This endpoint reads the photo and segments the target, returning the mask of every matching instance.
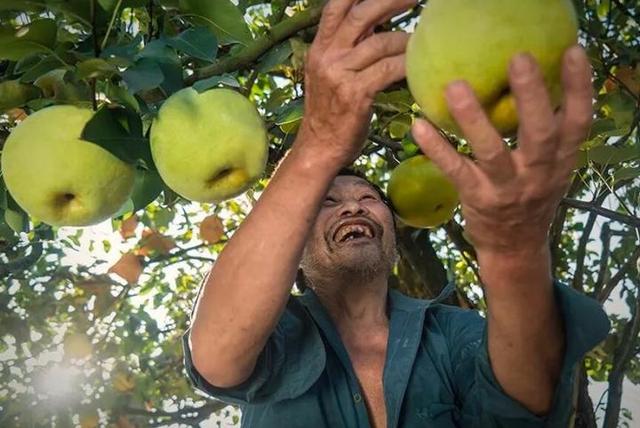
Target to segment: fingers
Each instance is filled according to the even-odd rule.
[[[416,0],[366,0],[352,7],[344,18],[342,25],[335,29],[335,34],[332,36],[334,45],[342,48],[353,47],[361,36],[369,31],[374,26],[389,16],[393,16],[408,9],[416,4]]]
[[[347,14],[357,0],[331,0],[323,9],[319,24],[318,31],[315,38],[316,42],[322,45],[326,45],[330,43],[339,27],[340,27]]]
[[[509,72],[511,88],[515,97],[519,120],[518,139],[520,143],[519,148],[523,156],[524,163],[528,165],[538,165],[548,163],[552,158],[548,154],[557,151],[557,132],[553,109],[543,76],[534,58],[528,54],[519,54],[512,59]]]
[[[471,145],[479,166],[492,180],[500,182],[510,179],[515,173],[515,168],[513,164],[511,155],[498,132],[489,120],[481,105],[473,92],[472,88],[465,81],[457,81],[448,86],[446,93],[449,110]]]
[[[566,51],[563,60],[563,71],[562,76],[564,92],[564,98],[560,116],[560,137],[561,143],[560,156],[573,153],[577,150],[579,145],[585,140],[590,130],[593,116],[593,90],[591,80],[591,67],[586,54],[580,46],[574,46]]]
[[[405,66],[405,53],[397,55],[391,56],[382,59],[373,64],[359,73],[356,79],[369,97],[373,99],[376,93],[384,89],[392,83],[403,79],[406,75]]]
[[[471,175],[474,175],[474,166],[472,162],[461,155],[441,136],[433,126],[426,121],[421,119],[417,119],[414,124],[412,129],[412,133],[416,142],[426,156],[433,161],[454,184],[457,188],[459,192],[464,188],[465,183],[468,184],[473,181]]]
[[[346,67],[353,70],[361,70],[366,68],[378,61],[384,58],[401,54],[405,52],[407,43],[409,38],[409,34],[398,31],[393,32],[389,32],[372,35],[357,45],[352,51],[346,61]]]

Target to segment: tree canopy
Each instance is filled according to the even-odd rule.
[[[271,172],[293,143],[304,112],[304,54],[313,40],[324,2],[317,0],[1,0],[0,5],[0,149],[15,126],[34,112],[52,105],[69,104],[91,107],[97,112],[84,130],[83,138],[102,147],[135,168],[136,178],[131,198],[110,221],[88,228],[52,227],[24,213],[0,180],[0,426],[49,426],[116,427],[181,425],[194,427],[215,413],[230,426],[238,422],[238,412],[194,392],[184,373],[180,338],[186,329],[200,282],[268,182]],[[640,6],[634,0],[574,0],[580,21],[580,42],[586,47],[594,69],[594,122],[588,140],[583,144],[571,187],[558,210],[550,232],[555,277],[605,304],[613,326],[608,338],[586,356],[580,375],[577,427],[596,427],[595,406],[602,408],[597,424],[607,427],[630,426],[633,415],[621,406],[624,379],[640,385],[640,100]],[[162,103],[174,92],[190,86],[200,92],[217,87],[233,88],[257,106],[269,134],[269,160],[265,177],[242,196],[217,204],[197,204],[181,198],[161,180],[149,152],[149,128]],[[453,220],[435,229],[397,228],[401,258],[391,284],[414,297],[433,298],[448,281],[455,281],[457,293],[450,303],[485,311],[475,252],[464,231],[464,220],[458,210]],[[394,166],[419,152],[410,135],[411,121],[421,113],[403,81],[378,94],[366,147],[354,164],[383,189]],[[411,31],[426,1],[380,26],[385,30]],[[609,382],[601,403],[591,401],[587,388],[589,381]],[[462,153],[470,152],[465,140],[451,139]]]

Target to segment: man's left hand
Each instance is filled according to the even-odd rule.
[[[541,72],[533,57],[525,53],[514,57],[509,71],[510,85],[515,97],[520,120],[518,132],[518,149],[510,150],[489,120],[469,85],[462,81],[451,83],[446,93],[449,109],[472,148],[475,161],[461,155],[425,120],[417,120],[413,128],[413,135],[426,156],[433,160],[454,183],[459,193],[467,229],[476,250],[499,254],[517,252],[522,248],[539,249],[546,245],[548,229],[561,199],[566,192],[577,157],[578,148],[588,134],[592,119],[592,99],[591,68],[584,50],[577,45],[566,50],[563,60],[562,79],[564,91],[563,103],[558,112],[554,112]]]

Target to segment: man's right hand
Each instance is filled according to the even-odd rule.
[[[315,152],[329,157],[338,168],[353,161],[359,154],[365,142],[372,113],[372,106],[375,94],[390,84],[405,77],[405,50],[409,35],[401,31],[378,33],[373,33],[374,27],[416,4],[416,0],[330,0],[324,9],[317,34],[308,52],[305,69],[305,114],[300,131],[299,143],[304,143],[306,148],[312,146]]]

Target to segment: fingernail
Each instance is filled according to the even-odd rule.
[[[457,80],[452,82],[447,86],[446,93],[447,100],[450,104],[457,105],[464,102],[464,101],[468,95],[468,88],[466,82],[461,80]]]
[[[567,56],[569,64],[572,67],[577,67],[581,63],[583,55],[582,49],[578,46],[574,46],[570,48],[569,48],[567,52]]]
[[[430,125],[423,119],[416,119],[413,126],[413,131],[419,135],[417,137],[414,133],[414,137],[418,138],[422,137],[429,140],[432,135],[432,129]]]
[[[517,74],[523,74],[528,73],[532,71],[534,66],[534,59],[530,54],[526,53],[521,53],[514,56],[512,60],[511,65],[512,70]]]

